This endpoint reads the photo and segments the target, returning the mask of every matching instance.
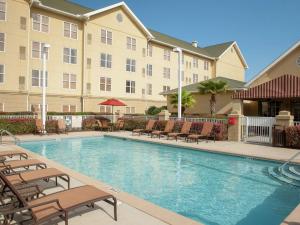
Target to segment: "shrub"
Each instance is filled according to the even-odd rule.
[[[287,147],[300,148],[300,126],[293,126],[286,128],[286,145]]]
[[[35,113],[30,111],[23,111],[19,112],[0,112],[0,115],[35,115]]]
[[[50,120],[46,121],[46,129],[47,133],[56,133],[58,129],[58,121],[56,120]]]
[[[35,121],[32,119],[1,119],[0,122],[0,129],[2,129],[7,130],[13,134],[25,134],[34,133],[35,131]]]
[[[165,106],[160,107],[152,106],[151,106],[147,109],[146,114],[149,115],[156,115],[162,111],[163,110],[167,109],[167,107]]]
[[[139,120],[129,119],[125,119],[124,128],[126,130],[131,131],[135,129],[141,129],[145,128],[147,121],[145,120]]]

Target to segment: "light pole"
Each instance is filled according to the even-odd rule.
[[[178,119],[180,120],[182,116],[182,76],[181,78],[182,74],[182,49],[177,47],[173,49],[174,52],[178,52],[178,108]]]
[[[46,134],[46,73],[47,69],[46,64],[47,53],[50,47],[50,45],[49,44],[45,44],[43,47],[42,52],[43,65],[42,80],[43,81],[42,85],[42,119],[43,133]]]

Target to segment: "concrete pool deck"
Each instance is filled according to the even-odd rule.
[[[115,195],[122,203],[118,206],[119,219],[116,223],[111,217],[112,207],[101,202],[99,206],[102,210],[93,210],[81,215],[80,212],[70,219],[70,224],[95,224],[99,221],[104,224],[124,224],[133,225],[142,223],[146,225],[163,225],[165,224],[178,225],[182,224],[187,225],[194,225],[201,224],[187,218],[126,193],[120,191],[118,192],[112,191],[110,186],[76,172],[43,157],[28,151],[28,153],[31,157],[39,159],[46,162],[51,167],[55,167],[69,174],[72,178],[72,183],[76,186],[83,184],[91,184]],[[197,150],[227,154],[253,158],[264,159],[278,161],[286,161],[300,150],[292,149],[280,148],[242,143],[222,141],[222,142],[205,141],[197,143],[187,143],[183,141],[168,140],[148,137],[144,135],[140,136],[132,136],[130,132],[92,132],[77,132],[67,134],[42,136],[32,135],[28,135],[16,136],[22,141],[34,141],[52,139],[100,136],[104,135],[122,138],[132,139],[142,141],[165,144],[180,147],[191,148]],[[281,225],[293,225],[300,224],[300,205],[298,205],[292,213],[285,219]],[[6,149],[20,149],[27,152],[26,150],[14,145],[9,144],[7,145],[0,145],[0,151]],[[300,157],[292,161],[300,164]],[[9,141],[9,137],[5,137],[3,141]],[[108,212],[108,214],[102,211]],[[63,224],[61,221],[59,224]]]

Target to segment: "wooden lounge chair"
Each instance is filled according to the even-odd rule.
[[[147,124],[145,128],[146,129],[135,129],[132,131],[132,135],[136,134],[134,133],[141,135],[142,133],[146,133],[148,134],[152,132],[156,121],[151,119],[150,119]]]
[[[194,134],[188,135],[187,140],[187,141],[192,140],[198,141],[196,142],[198,143],[200,138],[205,138],[207,141],[208,139],[211,135],[213,128],[213,123],[209,122],[204,122],[202,129],[200,134]]]
[[[119,131],[123,129],[124,129],[125,121],[122,119],[118,119],[114,127],[113,128],[114,131]]]
[[[58,119],[57,124],[57,132],[60,133],[67,133],[67,130],[65,122],[63,119]]]
[[[21,173],[13,174],[13,173],[6,175],[6,179],[13,185],[17,185],[29,183],[34,182],[40,180],[48,180],[55,177],[56,185],[58,185],[58,177],[66,182],[67,182],[68,188],[69,190],[70,186],[70,177],[65,173],[57,169],[53,168],[45,168],[45,169],[29,171],[26,171]]]
[[[12,160],[0,163],[0,170],[3,170],[7,172],[7,173],[14,172],[14,169],[25,168],[23,169],[28,169],[33,166],[35,166],[37,170],[38,169],[43,169],[47,167],[47,165],[43,162],[39,160],[35,159],[29,159],[25,160]]]
[[[110,128],[108,121],[104,120],[96,120],[97,126],[98,124],[98,129],[102,131],[106,131],[104,130],[108,131],[111,130],[111,126]]]
[[[166,125],[164,130],[163,131],[157,130],[152,131],[151,136],[151,138],[155,136],[157,136],[159,139],[161,136],[162,135],[166,135],[172,132],[173,128],[174,128],[175,122],[174,120],[168,120],[167,124]]]
[[[171,138],[175,138],[177,142],[178,137],[180,136],[184,136],[185,138],[189,135],[192,124],[192,122],[184,122],[183,126],[182,124],[181,132],[179,133],[169,133],[168,135],[168,139]]]
[[[114,218],[117,222],[117,200],[114,196],[95,187],[90,185],[87,185],[66,190],[47,195],[30,201],[26,201],[20,194],[18,190],[8,181],[4,175],[0,173],[1,178],[5,183],[5,184],[15,196],[17,200],[15,209],[1,210],[4,217],[4,224],[8,224],[13,217],[14,219],[14,214],[22,212],[27,211],[31,214],[31,218],[28,220],[33,220],[35,225],[43,223],[50,220],[50,219],[60,217],[65,221],[65,225],[68,225],[68,216],[69,212],[75,209],[85,206],[90,206],[94,207],[94,203],[100,201],[104,201],[108,203],[114,207]]]
[[[42,134],[43,132],[43,127],[42,120],[40,119],[36,119],[35,122],[35,133],[38,134]]]
[[[22,157],[23,159],[27,159],[28,157],[28,155],[24,152],[17,150],[11,150],[13,151],[8,150],[6,151],[0,151],[0,157],[11,158],[17,156],[19,156],[21,161]]]

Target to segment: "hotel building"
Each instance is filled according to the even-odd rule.
[[[30,111],[40,107],[43,81],[42,66],[42,52],[43,46],[48,43],[51,47],[47,53],[47,70],[46,74],[47,96],[47,105],[48,111],[64,112],[110,112],[111,108],[97,105],[98,103],[112,97],[117,98],[126,103],[127,107],[119,109],[125,113],[144,113],[147,108],[152,105],[159,106],[166,105],[166,98],[160,93],[177,87],[178,53],[172,51],[175,46],[183,49],[183,57],[182,61],[183,69],[182,77],[183,85],[187,85],[220,76],[236,80],[243,81],[247,64],[236,42],[229,42],[200,48],[195,41],[189,43],[147,28],[143,24],[123,1],[119,3],[96,10],[90,9],[66,0],[0,0],[0,111]]]

